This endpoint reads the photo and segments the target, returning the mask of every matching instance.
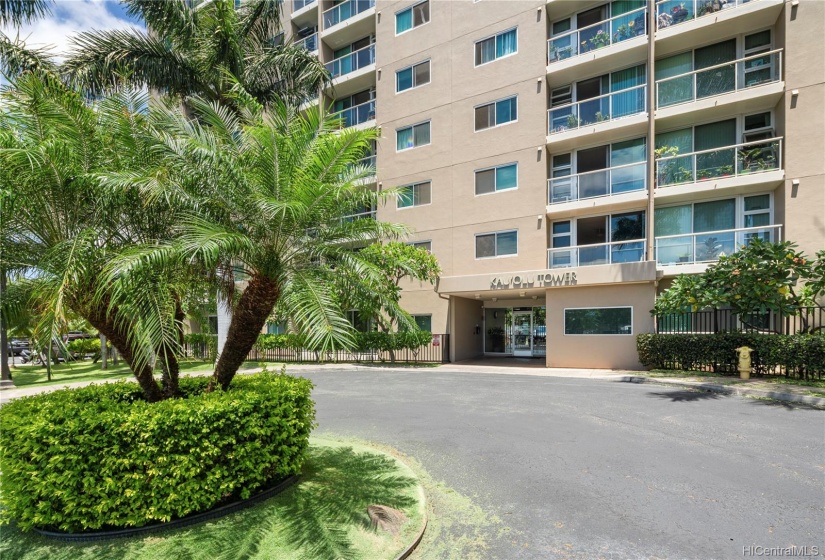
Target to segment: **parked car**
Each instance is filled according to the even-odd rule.
[[[29,350],[29,343],[28,339],[20,338],[13,338],[9,340],[9,356],[21,356],[23,352]]]
[[[69,331],[63,338],[64,343],[70,342],[74,340],[82,339],[86,339],[93,338],[91,334],[81,331]]]

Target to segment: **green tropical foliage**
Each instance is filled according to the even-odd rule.
[[[299,472],[306,455],[315,413],[310,380],[265,372],[236,381],[231,392],[205,392],[208,378],[185,378],[179,384],[184,398],[147,403],[135,383],[93,385],[16,399],[0,407],[0,420],[4,428],[0,434],[0,468],[3,472],[2,521],[13,519],[23,531],[34,527],[72,532],[117,527],[136,527],[211,509],[222,502],[244,499],[266,485]]]
[[[51,0],[0,0],[0,25],[18,25],[29,22],[50,13]]]
[[[231,93],[236,82],[242,84],[244,90],[264,105],[287,102],[296,106],[309,95],[317,95],[319,88],[328,83],[328,74],[318,58],[302,47],[278,41],[283,36],[280,21],[282,6],[281,0],[253,0],[244,2],[236,9],[234,0],[215,0],[194,8],[186,1],[124,0],[128,13],[143,20],[151,32],[138,29],[82,32],[74,38],[74,50],[63,66],[66,77],[83,87],[97,93],[120,85],[125,82],[136,87],[145,87],[185,101],[188,96],[197,95],[207,100],[232,105],[235,99]]]
[[[701,275],[681,275],[674,282],[656,301],[654,313],[679,313],[728,306],[735,312],[743,315],[770,311],[792,315],[797,313],[800,307],[814,304],[817,298],[825,294],[825,251],[819,251],[814,260],[799,251],[793,242],[771,243],[755,238],[732,255],[722,256]]]

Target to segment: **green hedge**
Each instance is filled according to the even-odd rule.
[[[70,531],[131,527],[169,520],[208,510],[236,498],[246,498],[270,482],[300,472],[315,416],[310,380],[265,372],[235,379],[229,391],[203,392],[209,378],[184,378],[179,382],[185,398],[146,403],[135,383],[94,385],[12,400],[0,408],[0,468],[2,472],[0,510],[4,522],[14,518],[22,530],[37,528]]]
[[[735,348],[747,346],[753,349],[752,360],[755,375],[785,374],[789,376],[808,378],[813,376],[821,378],[825,371],[825,336],[821,334],[803,334],[787,335],[731,332],[715,334],[642,334],[637,336],[637,349],[640,362],[646,367],[660,369],[705,370],[732,374],[737,372],[737,355]]]
[[[187,353],[190,357],[194,357],[200,359],[207,359],[211,361],[215,361],[217,354],[217,335],[205,333],[188,333],[184,335],[184,343],[189,346]]]
[[[70,341],[65,345],[68,351],[73,354],[81,354],[79,355],[92,354],[99,355],[101,350],[100,338],[88,338],[86,339],[78,339]]]
[[[413,350],[430,344],[433,335],[428,331],[387,332],[355,332],[355,352],[377,351],[402,350],[406,349]],[[258,337],[257,344],[258,350],[285,349],[293,350],[310,349],[305,347],[304,338],[296,334],[263,334]]]

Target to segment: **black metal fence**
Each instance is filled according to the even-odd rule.
[[[429,344],[414,350],[406,349],[390,351],[376,351],[356,352],[344,351],[324,352],[302,349],[279,348],[271,349],[260,349],[256,347],[247,355],[247,361],[316,363],[448,363],[450,338],[449,334],[433,334]]]
[[[791,334],[825,332],[825,307],[817,306],[801,308],[798,313],[792,315],[775,312],[740,314],[728,309],[705,310],[687,313],[660,314],[655,316],[655,332],[661,334],[712,334],[724,332],[741,332],[771,334]]]

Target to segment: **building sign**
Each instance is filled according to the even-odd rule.
[[[568,272],[555,274],[551,273],[529,274],[493,277],[490,282],[490,289],[510,289],[540,287],[567,286],[572,286],[577,284],[576,272]]]

